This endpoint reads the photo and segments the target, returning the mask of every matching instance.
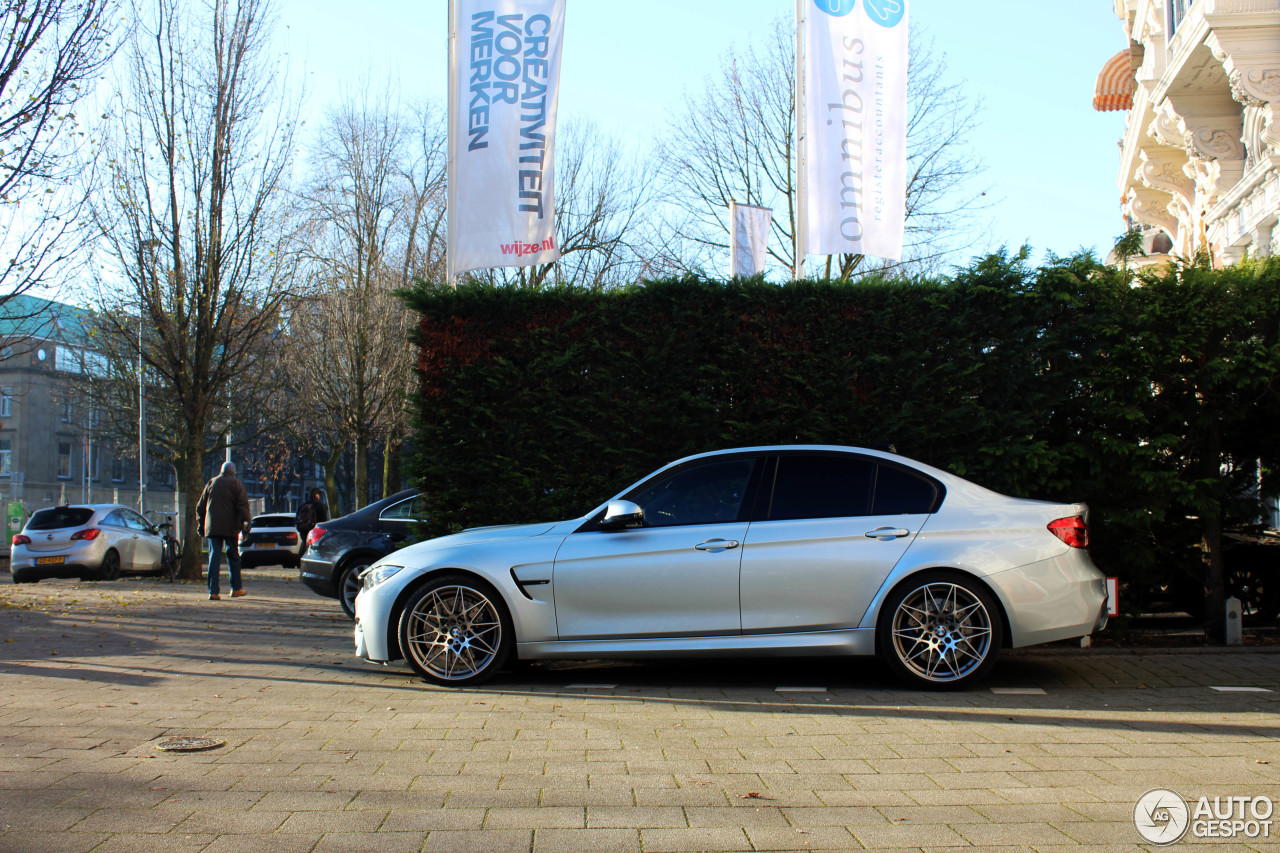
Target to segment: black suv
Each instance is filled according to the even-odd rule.
[[[338,599],[348,616],[354,616],[354,600],[361,586],[360,574],[378,559],[413,542],[412,535],[414,526],[423,516],[421,494],[414,490],[406,490],[371,504],[351,514],[319,524],[310,532],[300,564],[300,579],[318,594]]]

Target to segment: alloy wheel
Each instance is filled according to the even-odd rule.
[[[411,605],[404,615],[404,650],[418,670],[432,680],[456,683],[474,679],[489,670],[498,658],[503,646],[503,618],[492,600],[475,588],[461,585],[443,585],[428,590]]]
[[[991,653],[993,633],[991,614],[980,598],[969,588],[950,582],[927,583],[907,594],[898,605],[892,617],[891,632],[894,655],[913,676],[928,682],[942,684],[961,680],[978,670]]]

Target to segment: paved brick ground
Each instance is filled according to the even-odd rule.
[[[54,581],[16,587],[0,572],[0,846],[4,853],[175,851],[299,853],[457,851],[560,853],[840,850],[1131,850],[1144,849],[1130,819],[1138,796],[1159,785],[1187,796],[1280,796],[1280,693],[1219,693],[1210,686],[1280,688],[1280,654],[1257,651],[1226,653],[1021,652],[1004,658],[988,687],[1043,688],[1043,695],[997,693],[988,688],[942,696],[899,689],[875,662],[531,665],[480,691],[429,688],[402,668],[373,667],[352,657],[349,626],[335,602],[314,596],[282,569],[248,571],[249,598],[208,603],[201,587],[140,579],[101,584]],[[175,735],[225,739],[215,751],[180,755],[156,751],[156,742]],[[1269,841],[1213,843],[1218,850],[1276,849]],[[778,691],[779,687],[824,687],[826,692]]]

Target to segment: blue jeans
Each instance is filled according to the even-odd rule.
[[[230,582],[233,591],[241,589],[241,558],[238,546],[238,537],[220,537],[210,536],[210,554],[208,572],[208,584],[210,594],[220,594],[219,584],[220,562],[223,549],[226,549],[229,568]]]

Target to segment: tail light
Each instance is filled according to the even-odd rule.
[[[318,543],[327,535],[327,529],[318,526],[312,528],[308,534],[306,542],[306,547],[310,547]]]
[[[290,545],[298,543],[298,537],[297,533],[289,533],[285,535],[284,540],[285,543]]]
[[[32,540],[27,536],[23,534],[13,534],[11,542],[12,545],[23,545],[30,544]]]
[[[1055,520],[1048,525],[1048,530],[1067,545],[1074,548],[1087,548],[1089,544],[1088,528],[1082,517],[1076,516]]]
[[[101,530],[97,528],[90,528],[78,531],[72,534],[70,538],[72,540],[85,540],[90,541],[96,539],[101,532]]]

